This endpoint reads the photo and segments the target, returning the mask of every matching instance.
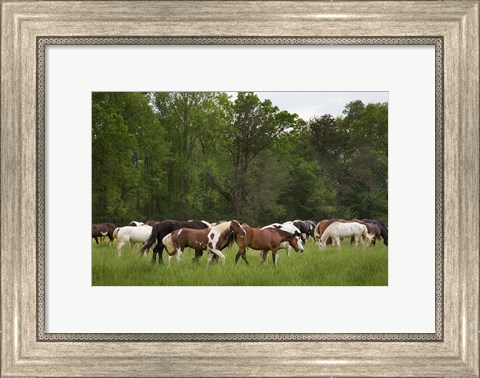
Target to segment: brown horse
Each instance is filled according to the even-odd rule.
[[[279,228],[266,228],[262,229],[254,228],[245,223],[241,225],[247,233],[244,237],[237,235],[235,240],[239,248],[238,252],[235,259],[236,264],[241,256],[247,265],[249,264],[246,257],[246,251],[247,247],[257,250],[261,250],[261,263],[265,262],[267,257],[268,251],[272,250],[272,258],[275,266],[278,259],[277,253],[280,243],[287,241],[297,251],[303,251],[303,245],[301,239],[296,235]]]
[[[199,230],[195,229],[184,228],[174,231],[163,238],[162,242],[166,249],[169,256],[169,263],[176,253],[178,262],[181,258],[184,250],[187,247],[197,250],[207,250],[210,252],[208,261],[210,262],[215,254],[220,257],[225,265],[225,255],[220,251],[226,247],[225,241],[232,231],[235,234],[243,237],[246,233],[237,220],[222,223],[212,228]]]
[[[113,233],[116,227],[113,223],[100,223],[98,224],[92,224],[92,238],[94,238],[96,242],[97,245],[98,243],[98,238],[103,238],[104,236],[108,236],[110,240],[110,244],[112,244],[113,240],[114,240]]]

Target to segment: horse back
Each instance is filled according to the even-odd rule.
[[[278,247],[282,240],[282,238],[276,228],[269,228],[263,229],[251,228],[252,232],[252,237],[248,245],[250,247],[259,250],[272,249],[272,247]]]
[[[322,235],[329,225],[335,221],[334,219],[329,219],[325,220],[321,220],[316,226],[314,232],[315,237],[321,238]],[[316,236],[315,234],[316,232]]]
[[[182,248],[189,247],[195,249],[206,249],[208,244],[208,229],[199,229],[187,228],[185,227],[180,229],[176,230],[172,233],[172,240],[178,247]]]

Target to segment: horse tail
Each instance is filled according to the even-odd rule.
[[[172,233],[167,234],[162,240],[162,242],[168,254],[171,254],[175,249],[172,238]],[[171,247],[171,252],[170,250]]]
[[[145,243],[142,247],[139,252],[142,253],[143,253],[150,248],[157,239],[157,238],[159,231],[158,224],[157,224],[152,227],[152,229],[151,234]]]
[[[120,229],[121,228],[115,228],[115,230],[113,232],[113,237],[114,239],[118,239],[118,233]]]
[[[318,242],[321,236],[319,230],[320,222],[318,223],[317,224],[314,229],[314,239],[317,243]]]

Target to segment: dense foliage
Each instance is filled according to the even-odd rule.
[[[387,222],[388,188],[387,176],[388,122],[388,107],[386,103],[365,105],[360,101],[349,102],[340,118],[325,115],[306,120],[278,108],[268,100],[261,101],[254,93],[239,93],[235,99],[219,92],[97,93],[92,97],[92,127],[93,223],[109,221],[121,226],[132,220],[203,219],[211,222],[222,219],[237,219],[255,226],[295,219],[351,218],[355,217],[380,219]]]

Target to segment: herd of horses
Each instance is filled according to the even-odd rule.
[[[274,223],[261,228],[255,228],[245,223],[240,224],[237,220],[209,223],[203,220],[178,221],[174,220],[155,221],[151,220],[144,222],[133,221],[122,227],[117,227],[112,223],[101,223],[92,225],[92,236],[98,245],[98,239],[109,238],[111,245],[116,238],[118,242],[117,250],[120,257],[123,246],[129,242],[143,244],[139,252],[145,256],[153,245],[152,263],[156,262],[156,255],[160,256],[158,262],[163,263],[163,250],[167,252],[169,262],[175,257],[180,262],[186,247],[196,250],[194,261],[198,261],[202,256],[204,251],[208,251],[208,263],[221,259],[225,264],[225,256],[222,251],[236,243],[239,248],[235,258],[235,264],[241,257],[248,266],[246,252],[248,248],[260,251],[261,263],[265,262],[269,251],[271,251],[273,263],[277,263],[279,249],[285,249],[288,257],[291,247],[297,252],[304,252],[304,244],[310,236],[320,248],[330,245],[340,247],[342,239],[349,239],[353,245],[367,247],[374,244],[381,238],[384,244],[388,247],[388,229],[382,221],[369,219],[330,219],[318,222],[298,220],[281,223]]]

